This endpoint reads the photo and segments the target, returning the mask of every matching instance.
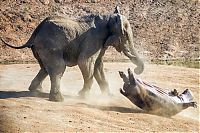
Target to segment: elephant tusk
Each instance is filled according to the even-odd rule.
[[[136,58],[136,56],[131,54],[129,51],[129,50],[126,49],[122,52],[129,58]]]

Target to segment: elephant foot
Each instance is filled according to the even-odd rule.
[[[40,85],[36,87],[32,85],[30,85],[29,90],[31,92],[42,92],[43,89],[41,85]]]
[[[43,92],[39,90],[33,90],[35,91],[30,91],[31,95],[31,96],[36,97],[40,97],[41,96]]]
[[[64,100],[64,98],[60,92],[56,93],[50,93],[49,98],[50,101],[59,102],[65,101]]]
[[[83,90],[80,90],[78,94],[79,98],[84,99],[87,97],[88,97],[89,93],[89,91],[86,91],[82,89]]]
[[[109,89],[103,89],[101,90],[102,94],[102,95],[107,96],[112,96],[114,95],[110,93]]]
[[[32,96],[37,97],[41,95],[42,92],[43,94],[42,90],[42,87],[40,86],[36,87],[32,87],[34,86],[32,84],[29,88],[29,92],[30,91]]]
[[[114,97],[114,95],[109,92],[102,92],[102,95],[106,97]]]

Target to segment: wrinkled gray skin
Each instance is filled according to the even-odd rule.
[[[88,93],[92,85],[94,77],[99,85],[102,93],[109,94],[109,88],[103,69],[103,65],[102,58],[106,50],[110,46],[115,47],[118,52],[123,52],[133,63],[137,65],[135,73],[139,74],[143,72],[144,66],[143,62],[141,61],[133,47],[133,37],[131,28],[128,20],[124,16],[119,13],[119,9],[117,7],[113,14],[104,16],[96,15],[87,16],[83,17],[78,20],[73,20],[68,18],[60,17],[49,17],[42,21],[35,30],[30,38],[25,45],[18,47],[13,46],[9,44],[2,40],[5,44],[13,48],[19,49],[27,47],[31,48],[33,53],[35,57],[38,61],[41,68],[39,72],[33,80],[29,88],[30,91],[34,92],[41,91],[42,87],[42,82],[49,74],[51,82],[51,88],[49,98],[50,101],[63,101],[63,97],[60,91],[60,81],[63,74],[65,70],[66,66],[72,67],[73,66],[78,65],[82,73],[84,81],[83,89],[79,93],[80,96],[83,97]]]
[[[189,107],[197,107],[197,103],[193,101],[193,97],[191,91],[187,89],[181,94],[178,94],[178,93],[175,88],[173,91],[169,92],[158,87],[151,85],[140,80],[134,78],[133,74],[129,68],[128,71],[128,78],[123,72],[119,72],[120,76],[123,80],[124,82],[123,89],[120,89],[120,93],[124,95],[126,97],[134,104],[140,108],[144,110],[157,115],[168,116],[172,116]]]

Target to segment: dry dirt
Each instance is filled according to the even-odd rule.
[[[134,65],[127,63],[105,63],[105,69],[113,96],[110,97],[102,96],[96,82],[94,84],[89,97],[86,99],[80,99],[76,96],[79,90],[81,89],[83,82],[81,74],[77,67],[67,68],[62,80],[61,90],[65,97],[65,101],[60,103],[52,102],[48,101],[48,95],[50,83],[48,77],[43,84],[45,94],[38,97],[34,97],[30,95],[27,89],[32,79],[33,79],[39,68],[38,64],[26,64],[4,65],[0,65],[0,132],[6,133],[25,132],[53,132],[84,131],[89,132],[93,131],[136,132],[199,132],[199,108],[189,108],[170,118],[163,117],[149,114],[139,109],[119,93],[119,89],[123,84],[118,74],[119,70],[125,72],[128,67],[133,69]],[[146,64],[145,72],[136,77],[138,77],[151,83],[164,88],[175,88],[181,92],[186,88],[191,89],[194,94],[195,100],[199,103],[199,69],[188,68],[173,66],[169,66]]]
[[[189,108],[170,118],[163,117],[149,114],[139,109],[119,93],[119,89],[123,84],[118,74],[118,71],[125,71],[129,67],[135,67],[129,63],[105,63],[106,74],[110,83],[110,87],[113,97],[106,97],[101,95],[98,86],[95,82],[91,91],[91,95],[86,99],[78,99],[77,94],[82,86],[83,82],[81,74],[77,67],[71,68],[67,68],[62,80],[61,90],[65,97],[65,101],[61,103],[57,103],[48,101],[48,94],[50,86],[49,79],[45,80],[43,85],[45,93],[38,97],[31,96],[27,88],[39,69],[38,64],[0,65],[0,132],[8,132],[12,133],[19,132],[43,132],[84,131],[88,132],[92,131],[139,132],[173,132],[199,132],[199,109]],[[172,59],[176,58],[181,59],[199,59],[199,54],[200,44],[199,33],[200,4],[199,0],[122,0],[119,4],[123,14],[129,18],[133,30],[135,46],[141,55],[148,60],[151,59]],[[83,0],[55,0],[58,1],[63,1],[63,3],[56,3],[52,0],[46,6],[39,1],[49,1],[47,0],[1,0],[0,5],[0,37],[13,44],[20,45],[26,42],[37,25],[46,17],[53,14],[66,15],[70,17],[76,17],[86,15],[93,13],[99,13],[104,14],[111,13],[118,1],[110,0],[98,0],[94,3]],[[190,88],[194,94],[195,100],[199,103],[199,69],[185,68],[181,67],[154,65],[147,64],[144,73],[137,77],[164,88],[175,88],[181,92],[186,88]],[[35,61],[31,52],[29,49],[17,50],[11,49],[7,47],[0,42],[0,62],[18,61],[17,62]],[[125,58],[113,49],[109,49],[105,56],[105,60],[110,60],[119,61]]]

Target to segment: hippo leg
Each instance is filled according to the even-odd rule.
[[[172,96],[179,96],[179,94],[177,90],[175,88],[173,91],[169,92],[169,95]]]
[[[197,103],[195,102],[191,102],[187,103],[183,103],[182,105],[183,109],[185,109],[189,107],[192,107],[197,108]]]
[[[185,108],[192,107],[197,108],[197,103],[195,102],[191,102],[187,103],[178,103],[178,107],[182,108],[180,109],[182,110],[187,109]]]

